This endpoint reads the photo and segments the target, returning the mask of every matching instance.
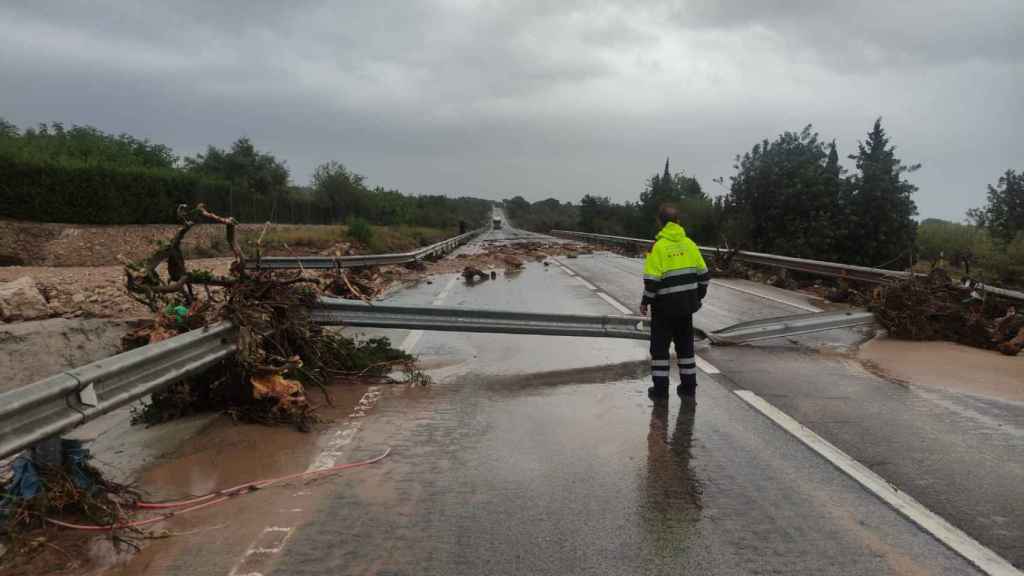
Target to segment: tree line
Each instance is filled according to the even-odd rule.
[[[169,147],[125,134],[111,135],[89,126],[66,126],[56,122],[22,130],[0,118],[0,216],[26,220],[92,224],[126,224],[173,223],[176,205],[204,203],[215,212],[232,215],[243,222],[264,222],[326,224],[346,222],[356,218],[376,224],[402,224],[455,229],[462,221],[477,226],[490,215],[491,202],[474,197],[451,198],[443,195],[417,196],[368,185],[364,177],[333,161],[318,167],[309,186],[293,185],[287,163],[259,149],[247,138],[239,138],[227,150],[210,145],[205,152],[191,157],[178,157]]]
[[[735,158],[734,173],[729,179],[715,179],[727,191],[712,199],[694,178],[684,172],[672,172],[669,165],[646,180],[637,201],[616,203],[605,197],[587,194],[575,205],[552,199],[531,203],[518,196],[504,201],[507,214],[518,225],[538,231],[557,228],[652,239],[655,233],[655,212],[660,203],[671,202],[681,208],[684,228],[698,243],[875,267],[903,269],[915,264],[945,262],[986,280],[1013,284],[1024,280],[1024,175],[1009,169],[988,192],[987,206],[969,211],[967,225],[929,219],[918,224],[914,194],[918,188],[907,179],[921,165],[903,162],[878,118],[848,159],[854,162],[850,174],[841,166],[838,142],[824,140],[810,126],[756,143],[749,151]]]

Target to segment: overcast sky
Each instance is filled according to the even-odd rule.
[[[336,159],[378,184],[408,192],[578,201],[585,192],[631,201],[669,155],[674,169],[696,175],[709,193],[724,192],[712,179],[733,174],[733,158],[760,140],[812,123],[824,139],[836,138],[845,158],[879,115],[904,161],[924,163],[912,179],[921,216],[962,220],[965,210],[984,203],[985,187],[1009,167],[1024,170],[1024,0],[949,0],[849,1],[812,0],[557,2],[434,0],[311,1],[217,0],[56,2],[0,0],[0,116],[21,126],[54,120],[128,133],[172,146],[178,154],[195,154],[210,144],[224,147],[243,135],[287,162],[296,183],[306,183],[316,164]]]

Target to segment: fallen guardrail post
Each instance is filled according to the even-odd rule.
[[[849,310],[845,311],[812,313],[765,319],[739,323],[716,331],[706,332],[708,339],[715,344],[740,344],[769,339],[814,333],[837,329],[875,326],[876,322],[874,314],[866,310]]]
[[[574,315],[432,306],[426,307],[372,304],[341,299],[321,298],[318,306],[311,311],[312,319],[320,325],[414,329],[438,331],[472,332],[621,338],[646,340],[649,336],[649,318],[635,316]]]
[[[41,441],[68,431],[83,423],[140,399],[188,376],[205,370],[236,353],[238,333],[234,324],[221,322],[98,361],[4,393],[0,395],[0,458],[6,457]],[[649,339],[650,319],[638,316],[580,315],[446,307],[374,304],[323,297],[310,311],[313,320],[320,325],[485,333],[589,337],[645,340]],[[873,316],[867,311],[807,314],[744,323],[706,334],[713,344],[732,344],[872,324]]]

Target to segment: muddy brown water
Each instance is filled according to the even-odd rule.
[[[994,351],[979,349],[948,342],[919,342],[880,338],[876,338],[861,346],[858,356],[885,375],[907,383],[1019,402],[1024,401],[1024,355],[1007,356]]]
[[[331,389],[334,406],[320,406],[318,412],[325,421],[312,433],[303,433],[289,427],[272,427],[238,423],[225,416],[216,420],[202,432],[184,443],[179,449],[141,472],[138,485],[150,501],[181,500],[255,480],[282,476],[306,470],[320,448],[321,437],[335,427],[343,425],[369,387],[349,384]],[[76,573],[100,573],[119,576],[165,573],[166,567],[178,562],[199,544],[213,542],[225,550],[246,549],[267,525],[292,525],[305,521],[322,495],[330,490],[332,479],[323,479],[310,484],[298,481],[262,489],[215,506],[182,515],[146,528],[146,536],[139,541],[141,552],[133,554],[115,551],[104,537],[92,538],[82,549],[89,556]],[[237,559],[225,557],[215,561],[225,563],[223,573],[228,573]]]

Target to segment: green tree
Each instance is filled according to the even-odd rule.
[[[736,158],[736,173],[731,179],[730,189],[723,202],[723,209],[730,222],[724,228],[732,245],[746,245],[756,250],[802,257],[833,258],[841,231],[836,229],[837,179],[840,170],[837,156],[829,160],[833,149],[827,153],[817,133],[809,125],[799,132],[785,132],[773,141],[764,140],[753,147],[750,152]]]
[[[231,183],[231,194],[228,200],[227,212],[243,221],[278,220],[278,212],[288,194],[289,172],[284,162],[278,160],[270,154],[259,152],[248,138],[243,137],[236,141],[228,151],[209,146],[206,153],[185,159],[184,164],[187,171],[194,174],[221,179]]]
[[[981,209],[973,209],[968,212],[968,216],[978,225],[989,229],[994,237],[1004,243],[1010,243],[1024,228],[1024,170],[1019,174],[1013,170],[1007,170],[999,179],[996,186],[988,185],[987,205]]]
[[[710,207],[710,200],[703,191],[698,181],[684,172],[671,173],[669,159],[666,158],[663,172],[652,176],[647,180],[645,188],[641,193],[638,207],[639,213],[635,223],[631,227],[636,235],[651,238],[656,232],[656,217],[659,206],[665,203],[671,203],[681,207],[684,202],[690,206],[689,215],[684,211],[683,216],[687,218],[686,224],[692,224],[690,217],[695,217],[696,213],[703,212],[705,202]]]
[[[977,227],[938,219],[925,219],[917,226],[916,249],[918,258],[937,264],[944,263],[970,274],[970,266],[978,259],[978,246],[984,246],[987,241],[984,230]]]
[[[326,206],[327,210],[324,215],[324,223],[344,221],[347,217],[360,216],[369,208],[369,194],[364,184],[365,178],[348,170],[345,166],[340,163],[331,161],[318,166],[314,171],[312,183],[315,195],[322,205]]]
[[[920,169],[920,164],[905,165],[896,155],[878,117],[865,142],[858,142],[858,153],[848,157],[856,162],[857,173],[850,179],[849,213],[850,225],[847,233],[854,250],[846,256],[850,263],[898,268],[910,259],[916,231],[916,224],[913,218],[918,212],[911,195],[918,189],[906,179],[906,175]]]

